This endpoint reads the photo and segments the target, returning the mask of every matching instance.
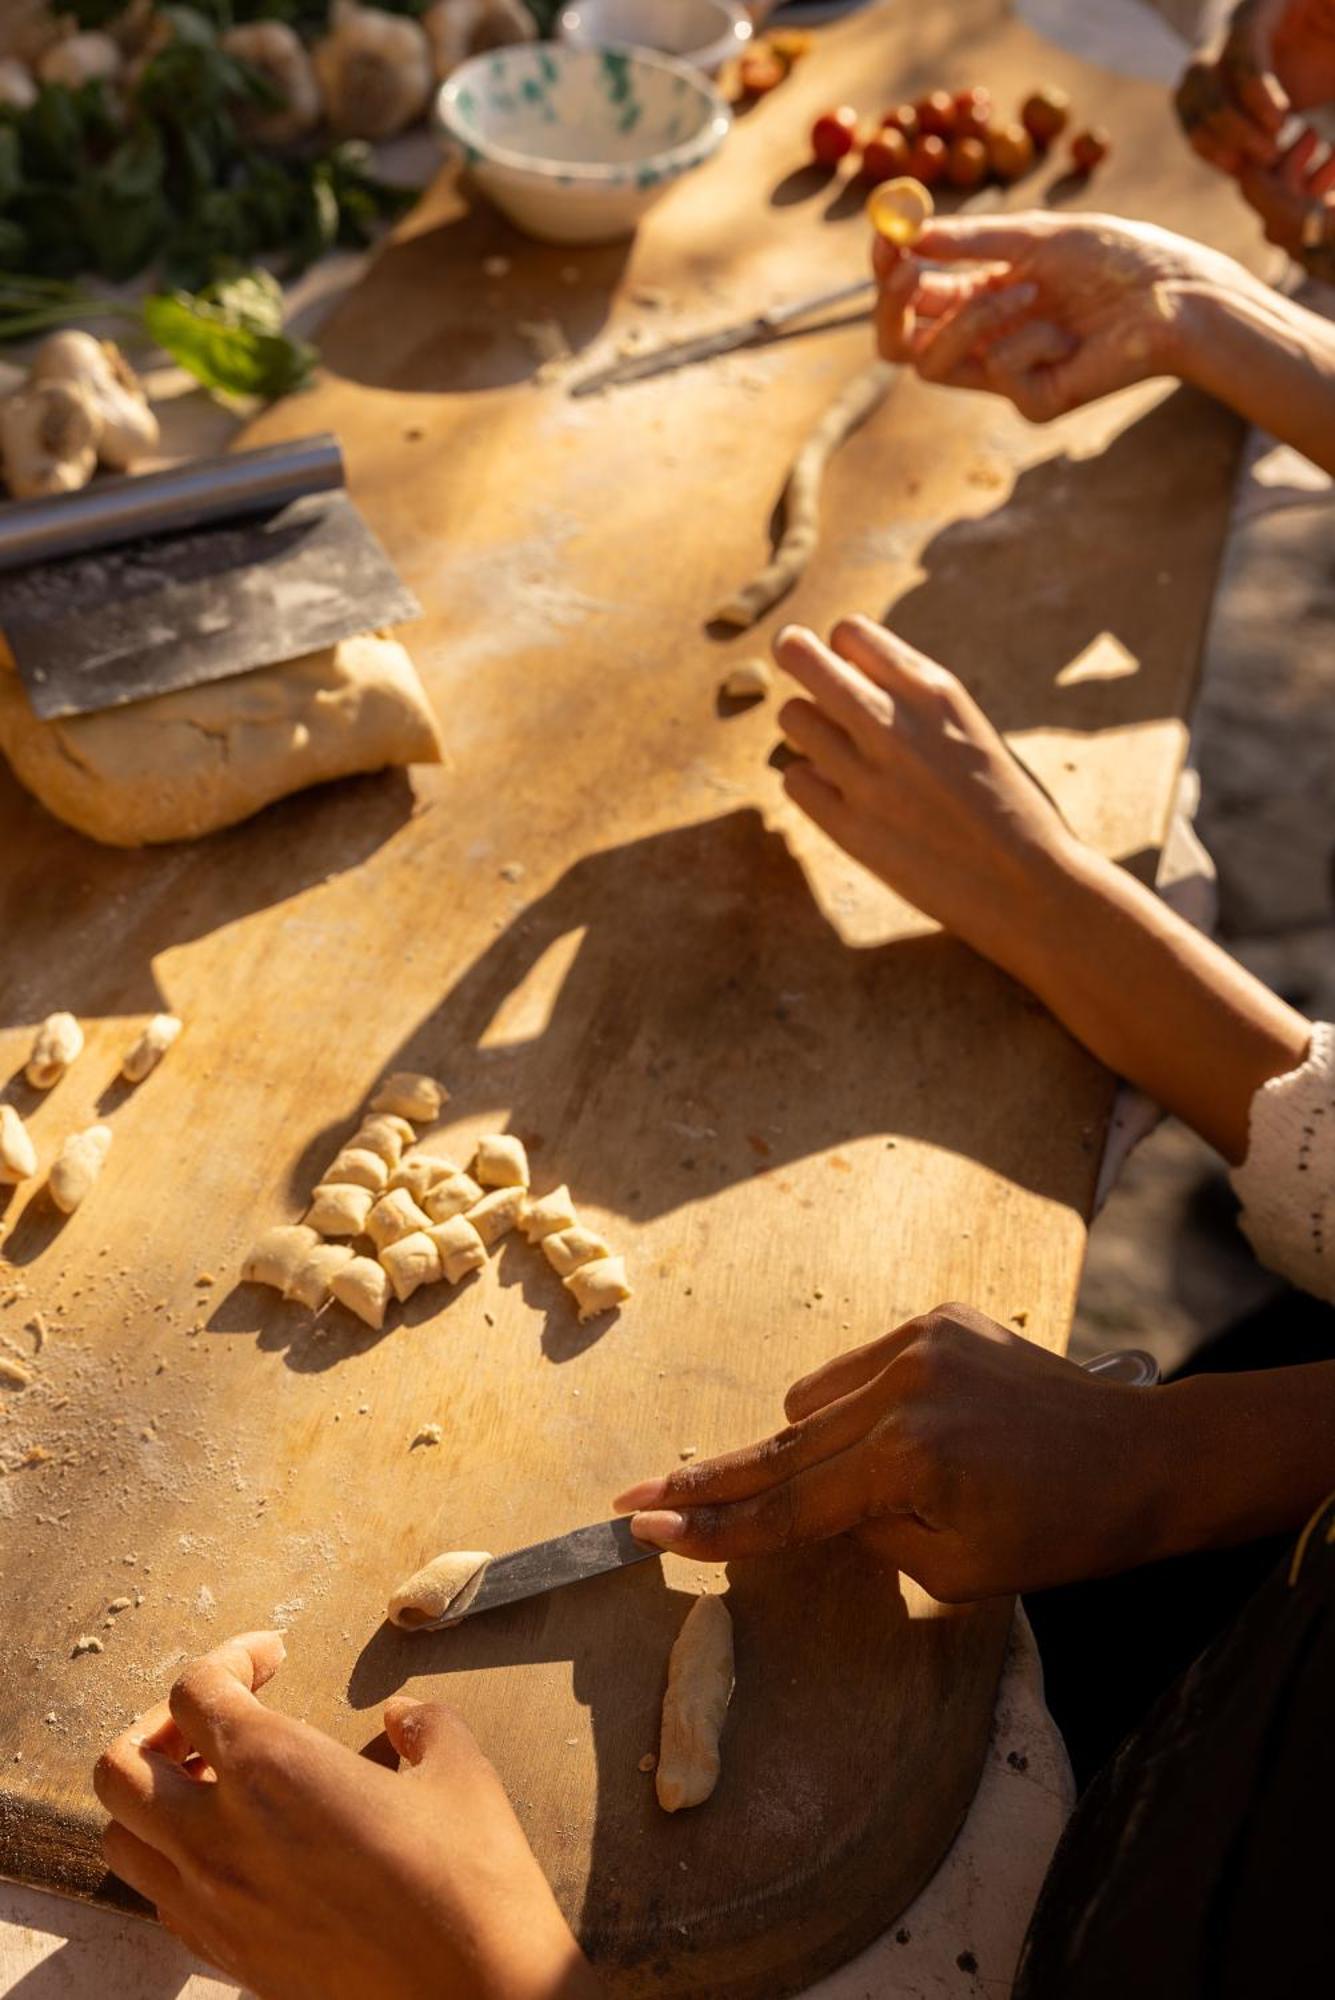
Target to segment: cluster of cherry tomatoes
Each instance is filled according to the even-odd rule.
[[[864,134],[856,111],[843,105],[821,114],[811,131],[814,160],[830,168],[860,150],[860,176],[870,186],[908,174],[929,188],[943,183],[967,191],[993,178],[1008,184],[1021,178],[1054,144],[1070,123],[1070,101],[1062,90],[1049,86],[1031,92],[1015,122],[995,122],[992,94],[981,85],[953,93],[941,89],[889,110],[870,134]],[[1097,128],[1076,133],[1070,148],[1071,171],[1083,175],[1093,172],[1110,150],[1107,135]]]

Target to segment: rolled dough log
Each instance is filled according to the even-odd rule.
[[[443,1553],[418,1571],[392,1592],[388,1606],[389,1621],[405,1630],[444,1629],[460,1620],[474,1600],[493,1558],[489,1552],[460,1551]]]
[[[99,842],[124,847],[194,838],[242,820],[284,795],[327,780],[393,765],[441,761],[441,746],[435,719],[407,651],[387,636],[364,635],[294,660],[207,685],[162,695],[101,713],[41,722],[32,712],[8,648],[0,637],[0,747],[17,777],[52,814]]]
[[[734,1682],[733,1621],[720,1595],[702,1595],[691,1607],[671,1651],[662,1715],[659,1757],[655,1781],[659,1804],[668,1813],[704,1802],[713,1792],[720,1773],[719,1742]]]

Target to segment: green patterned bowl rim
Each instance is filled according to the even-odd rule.
[[[696,68],[673,57],[626,44],[571,45],[540,43],[489,51],[469,59],[439,88],[434,108],[437,125],[462,148],[470,166],[481,162],[552,179],[562,185],[605,186],[644,185],[646,173],[657,183],[702,163],[718,148],[732,125],[732,115],[723,97]],[[676,77],[687,86],[700,105],[702,124],[692,137],[669,148],[628,162],[588,162],[552,159],[540,153],[519,152],[493,142],[469,120],[466,100],[484,77],[495,82],[515,57],[524,62],[535,59],[548,66],[548,81],[555,81],[559,66],[599,59],[611,70],[657,70]]]

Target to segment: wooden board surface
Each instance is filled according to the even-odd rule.
[[[656,339],[855,274],[866,250],[854,203],[801,171],[806,125],[825,100],[869,109],[936,84],[985,79],[1005,102],[1050,75],[1117,140],[1097,200],[1238,246],[1248,233],[1227,192],[1188,159],[1157,90],[1099,75],[1040,45],[994,0],[859,15],[737,130],[718,163],[667,198],[633,248],[555,252],[524,243],[444,181],[328,331],[329,379],[257,433],[340,432],[357,496],[427,609],[410,640],[451,741],[451,766],[329,787],[192,848],[124,855],[94,849],[0,781],[4,898],[0,1077],[19,1071],[33,1021],[68,1006],[88,1024],[88,1054],[45,1101],[10,1082],[46,1159],[70,1128],[109,1106],[116,1148],[95,1198],[62,1226],[42,1194],[18,1194],[3,1213],[0,1336],[34,1360],[35,1385],[2,1397],[0,1507],[7,1636],[0,1689],[0,1872],[82,1893],[113,1893],[101,1879],[88,1774],[96,1749],[195,1652],[237,1628],[283,1623],[291,1658],[271,1698],[360,1747],[394,1689],[449,1695],[496,1760],[563,1905],[619,1994],[783,1995],[844,1958],[892,1920],[938,1863],[975,1787],[1010,1607],[947,1612],[844,1546],[735,1570],[738,1681],[721,1788],[699,1812],[663,1817],[637,1761],[654,1744],[667,1648],[703,1572],[668,1559],[426,1639],[380,1628],[388,1587],[442,1546],[512,1547],[598,1517],[629,1479],[772,1429],[793,1376],[940,1298],[963,1297],[1060,1349],[1068,1328],[1111,1084],[1018,988],[923,923],[795,820],[768,765],[773,708],[720,719],[716,681],[756,640],[717,644],[701,621],[765,553],[768,516],[796,441],[866,352],[866,328],[788,342],[582,404],[539,382],[519,323],[555,315],[590,366],[637,328]],[[822,624],[850,607],[878,613],[961,670],[1083,834],[1148,868],[1165,825],[1226,513],[1237,429],[1198,397],[1151,387],[1040,432],[993,404],[904,384],[834,467],[821,557],[782,613]],[[563,1180],[629,1259],[637,1296],[618,1319],[581,1329],[541,1259],[516,1243],[459,1295],[419,1294],[378,1339],[337,1311],[320,1321],[234,1281],[248,1239],[302,1200],[381,1071],[404,1062],[447,1078],[456,1139],[508,1123],[528,1140],[541,1185]],[[188,1024],[162,1071],[128,1095],[111,1080],[140,1017],[165,1004]]]

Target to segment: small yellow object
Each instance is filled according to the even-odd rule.
[[[867,215],[879,235],[903,249],[915,243],[935,211],[932,196],[925,186],[912,177],[900,177],[881,184],[872,191],[867,202]]]

